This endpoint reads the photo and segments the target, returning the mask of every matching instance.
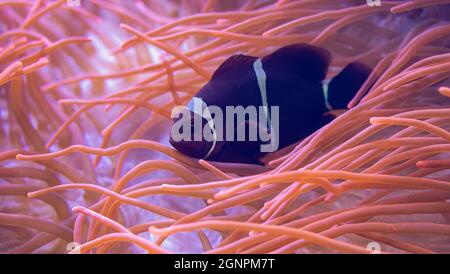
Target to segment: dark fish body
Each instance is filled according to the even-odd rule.
[[[329,83],[328,94],[324,90],[323,85],[332,56],[326,49],[304,44],[296,44],[281,48],[270,55],[260,58],[243,55],[235,55],[230,57],[216,70],[211,79],[194,97],[200,99],[208,106],[218,106],[225,114],[227,106],[241,106],[245,108],[250,106],[261,107],[267,103],[266,107],[277,106],[279,110],[277,143],[279,149],[292,144],[309,135],[331,121],[330,116],[323,115],[331,109],[344,108],[367,78],[371,70],[365,65],[361,63],[353,63],[349,65]],[[247,120],[242,124],[236,126],[235,134],[240,127],[247,129],[245,141],[237,141],[237,136],[231,141],[221,140],[214,141],[200,140],[176,141],[171,137],[170,142],[176,149],[185,154],[195,158],[221,162],[252,163],[260,163],[259,159],[267,153],[261,151],[262,140],[250,141],[248,130],[265,126],[257,121]],[[202,126],[208,126],[208,121],[193,112],[191,107],[191,120],[194,121],[194,116],[202,121]],[[268,125],[266,129],[274,139],[274,135]],[[229,122],[224,116],[224,127]],[[192,129],[192,134],[199,134]],[[174,119],[174,123],[180,119]]]

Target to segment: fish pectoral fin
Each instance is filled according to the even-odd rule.
[[[212,80],[217,80],[228,75],[234,71],[237,70],[241,70],[249,67],[253,65],[253,64],[257,58],[251,56],[240,54],[236,55],[234,55],[230,57],[221,64],[218,69],[214,72],[212,76]]]
[[[265,132],[269,134],[270,139],[270,134],[266,127],[264,127],[256,121],[246,120],[237,125],[235,135],[239,132],[245,132],[244,139],[243,141],[239,141],[236,135],[236,146],[241,149],[243,153],[247,153],[251,155],[256,154],[261,154],[260,147],[263,142],[259,139],[261,132]],[[253,136],[255,139],[249,138]]]
[[[262,59],[265,68],[270,68],[274,70],[286,71],[293,72],[304,79],[314,82],[319,82],[325,79],[332,57],[330,52],[324,48],[306,44],[293,44],[281,48],[270,55],[267,56]]]

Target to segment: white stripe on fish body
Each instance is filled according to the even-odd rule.
[[[268,128],[271,128],[271,125],[270,114],[268,110],[267,88],[267,76],[264,70],[261,58],[259,58],[254,62],[253,66],[257,80],[260,92],[262,103],[263,108],[266,116],[267,118]]]
[[[215,129],[215,126],[214,121],[207,105],[201,98],[197,97],[193,97],[191,101],[187,104],[188,109],[197,114],[201,117],[207,120],[208,125],[212,131],[213,133],[213,143],[210,149],[209,150],[202,159],[206,159],[211,155],[214,150],[216,146],[217,140],[217,133]]]
[[[330,104],[329,99],[329,86],[330,80],[324,80],[322,83],[322,87],[324,98],[326,108],[330,111],[334,109],[332,105]]]
[[[274,131],[273,125],[271,119],[271,115],[269,109],[268,101],[267,96],[267,75],[264,70],[261,58],[259,58],[254,62],[253,66],[257,80],[260,92],[262,103],[263,109],[265,113],[267,120],[267,128],[270,129],[270,132],[273,133]],[[279,142],[273,138],[276,138],[277,134],[271,134],[271,140],[272,138],[271,144],[273,144]]]

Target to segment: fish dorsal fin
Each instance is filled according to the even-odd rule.
[[[305,44],[293,44],[281,48],[270,55],[263,58],[264,67],[272,70],[292,72],[305,79],[315,82],[319,82],[325,79],[332,56],[326,49],[311,45]]]
[[[212,79],[219,79],[239,70],[244,70],[250,68],[253,64],[257,58],[255,57],[245,55],[241,54],[237,54],[239,55],[234,55],[229,57],[226,61],[222,63],[212,76]]]

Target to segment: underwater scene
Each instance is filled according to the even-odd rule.
[[[0,253],[15,254],[223,254],[450,253],[450,0],[68,0],[0,0]]]

